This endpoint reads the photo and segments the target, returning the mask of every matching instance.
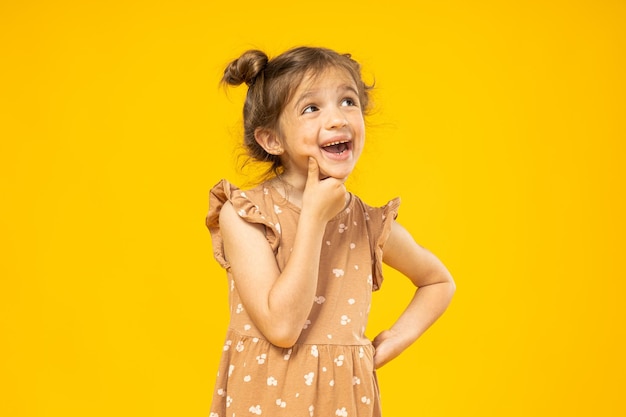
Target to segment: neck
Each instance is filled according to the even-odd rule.
[[[306,177],[282,174],[275,177],[270,181],[273,187],[288,201],[298,207],[302,208],[303,195],[306,184]],[[345,194],[346,202],[346,206],[350,203],[350,195],[347,191]]]
[[[303,193],[306,185],[307,177],[301,175],[285,172],[276,178],[286,186],[289,187],[290,191],[298,192],[299,194]]]
[[[302,198],[306,182],[306,177],[297,176],[286,174],[282,174],[271,180],[273,186],[291,203],[301,208],[302,206]]]

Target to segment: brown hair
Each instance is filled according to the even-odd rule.
[[[282,165],[279,157],[268,153],[256,142],[254,134],[257,128],[277,129],[279,118],[285,106],[289,102],[300,83],[306,75],[317,76],[329,68],[339,68],[345,70],[354,80],[357,87],[362,113],[366,113],[368,109],[370,91],[372,86],[366,85],[362,79],[360,64],[351,58],[351,54],[341,54],[329,49],[316,47],[298,47],[289,50],[272,59],[260,50],[248,50],[226,67],[221,83],[225,85],[237,86],[243,83],[249,86],[243,110],[244,124],[244,145],[249,156],[256,160],[271,163],[270,172],[278,173]]]

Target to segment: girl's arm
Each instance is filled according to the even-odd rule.
[[[407,276],[417,288],[414,296],[408,306],[391,328],[382,332],[372,341],[376,350],[374,361],[377,369],[396,357],[416,340],[441,316],[448,306],[455,291],[455,284],[452,276],[436,256],[416,243],[408,231],[399,224],[394,222],[388,239],[384,247],[383,260],[386,264]]]
[[[309,171],[303,197],[303,205],[298,223],[293,250],[283,271],[279,270],[273,251],[266,239],[263,226],[246,222],[235,211],[234,207],[228,201],[222,208],[219,219],[225,255],[231,266],[230,270],[244,307],[257,327],[271,343],[280,347],[291,347],[299,336],[313,304],[317,283],[322,242],[326,223],[342,209],[345,204],[346,191],[342,181],[332,178],[319,181],[318,165],[314,160],[309,162]]]

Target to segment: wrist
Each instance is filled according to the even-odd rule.
[[[313,227],[317,230],[321,229],[324,230],[328,221],[323,214],[318,211],[309,208],[305,205],[301,210],[299,221],[299,225],[301,223],[307,226]]]

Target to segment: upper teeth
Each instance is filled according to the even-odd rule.
[[[335,142],[334,142],[323,145],[323,147],[326,147],[335,145],[343,143],[347,143],[347,141],[337,141]]]

